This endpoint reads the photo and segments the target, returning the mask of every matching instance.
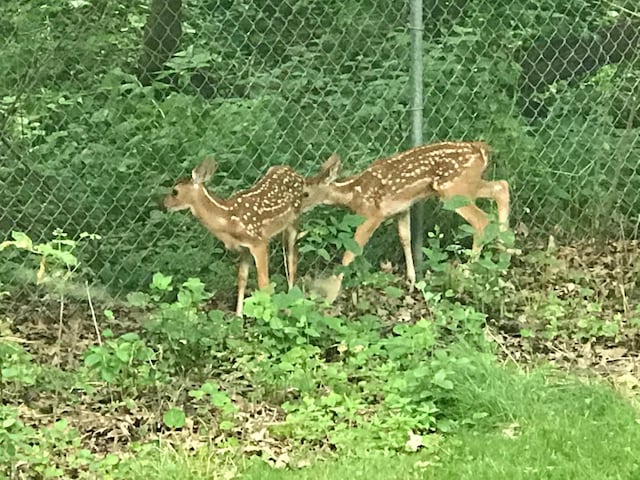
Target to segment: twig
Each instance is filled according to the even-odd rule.
[[[521,366],[516,360],[511,353],[504,343],[501,338],[494,334],[488,326],[484,330],[485,335],[486,335],[492,340],[497,343],[504,354],[517,366]]]
[[[640,13],[630,10],[611,1],[606,2],[613,7],[618,9],[625,13],[630,14],[628,15],[634,16],[640,18]]]
[[[102,341],[100,333],[94,308],[92,303],[90,291],[88,283],[88,281],[85,281],[85,283],[87,295],[89,305],[94,326],[96,332],[98,344],[102,347]]]
[[[288,283],[290,282],[290,273],[288,267],[287,257],[287,253],[285,244],[286,240],[284,235],[286,235],[284,232],[283,235],[282,248],[285,271],[285,276]]]
[[[63,325],[63,321],[64,301],[64,294],[61,294],[60,301],[59,320],[58,339],[58,343],[62,342],[61,341],[61,338]]]
[[[622,299],[623,311],[626,317],[629,312],[629,306],[626,294],[625,287],[625,278],[623,272],[619,277],[619,285]],[[620,237],[625,246],[627,242],[624,227],[622,220],[620,220]],[[621,265],[621,269],[620,271],[624,272],[624,265]],[[628,259],[628,255],[624,255],[623,258]]]
[[[622,301],[623,307],[623,311],[626,317],[627,314],[628,316],[629,310],[629,306],[624,284],[624,278],[623,278],[619,285]]]

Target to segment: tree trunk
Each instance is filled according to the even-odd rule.
[[[150,13],[145,28],[142,49],[138,64],[138,78],[142,84],[147,85],[151,83],[154,75],[161,71],[165,63],[175,52],[180,42],[182,31],[180,15],[182,7],[182,0],[151,0]]]

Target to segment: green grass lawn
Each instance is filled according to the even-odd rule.
[[[366,445],[354,445],[353,451],[329,460],[318,460],[307,468],[276,470],[261,461],[202,454],[189,457],[161,450],[127,464],[120,478],[141,479],[190,479],[235,478],[254,480],[395,479],[512,479],[640,479],[640,429],[638,411],[607,386],[539,373],[526,375],[510,372],[501,367],[487,366],[487,370],[477,378],[470,379],[464,391],[459,392],[462,400],[458,408],[474,408],[474,404],[491,413],[481,423],[449,435],[427,451],[386,456],[366,451]]]

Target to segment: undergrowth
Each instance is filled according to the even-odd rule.
[[[573,343],[583,350],[597,344],[601,351],[635,337],[639,319],[636,305],[621,310],[613,295],[591,271],[575,269],[560,251],[522,253],[513,249],[509,235],[487,245],[480,259],[468,261],[468,252],[459,246],[444,247],[437,232],[430,237],[424,253],[429,270],[412,293],[391,273],[370,273],[360,258],[348,273],[342,301],[330,307],[297,288],[273,294],[257,291],[245,301],[245,319],[211,307],[217,297],[196,277],[176,284],[171,276],[156,273],[147,291],[130,293],[125,304],[91,308],[85,319],[58,317],[58,324],[43,325],[33,318],[23,322],[6,315],[0,331],[0,386],[4,402],[0,415],[1,472],[11,478],[53,477],[106,478],[131,468],[130,453],[141,459],[158,444],[177,448],[207,446],[210,451],[248,453],[276,466],[302,466],[307,455],[371,456],[384,453],[433,452],[444,438],[532,427],[547,405],[567,405],[566,395],[574,396],[576,408],[589,405],[591,392],[550,369],[529,375],[522,370],[534,352],[549,346]],[[76,242],[60,233],[54,242],[35,245],[21,233],[1,247],[14,248],[33,259],[39,288],[64,298],[64,282],[73,282],[80,263],[74,254]],[[536,279],[523,276],[532,260],[540,270]],[[638,293],[630,287],[626,296],[631,303]],[[507,366],[498,366],[500,359],[508,359]],[[47,334],[36,339],[41,326]]]

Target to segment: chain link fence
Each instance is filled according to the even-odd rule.
[[[25,232],[35,241],[50,241],[56,228],[75,238],[82,232],[98,233],[102,239],[84,242],[79,252],[87,278],[117,294],[145,287],[156,270],[182,279],[196,275],[212,287],[233,290],[234,266],[220,242],[209,236],[191,216],[161,212],[158,201],[175,180],[186,175],[204,156],[213,155],[220,166],[209,188],[221,197],[249,186],[274,164],[287,164],[309,175],[335,150],[343,159],[343,174],[355,173],[375,159],[411,147],[411,50],[408,1],[368,0],[57,0],[16,0],[0,6],[3,54],[0,59],[0,232],[3,240],[13,231]],[[424,0],[424,143],[450,139],[487,141],[494,149],[489,177],[508,179],[512,186],[512,225],[519,234],[554,234],[576,239],[597,236],[637,238],[640,221],[640,116],[637,112],[640,95],[640,14],[634,2],[487,0]],[[303,218],[307,234],[301,241],[301,273],[326,269],[341,252],[340,234],[353,227],[345,211],[321,207]],[[18,252],[3,250],[0,279],[6,285],[24,283],[38,268]],[[401,261],[395,230],[382,228],[367,248],[367,255]],[[425,228],[453,229],[461,221],[431,200],[425,207]],[[274,279],[283,274],[281,255],[272,247]]]

